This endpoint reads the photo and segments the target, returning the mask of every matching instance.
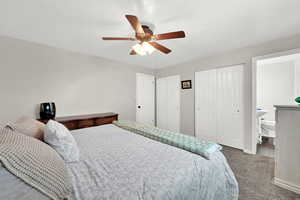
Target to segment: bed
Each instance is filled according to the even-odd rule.
[[[78,144],[80,151],[80,161],[76,163],[68,163],[67,167],[70,173],[72,181],[73,189],[72,199],[76,200],[105,199],[141,199],[146,200],[150,199],[171,200],[193,199],[218,200],[238,200],[238,185],[233,173],[224,156],[221,152],[214,153],[210,160],[204,158],[200,156],[175,147],[152,140],[126,130],[120,128],[112,124],[97,126],[75,130],[71,131]],[[0,199],[12,199],[27,200],[31,199],[48,200],[49,198],[43,195],[8,172],[0,164]]]

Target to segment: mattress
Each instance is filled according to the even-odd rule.
[[[80,150],[80,161],[75,163],[68,163],[67,166],[71,176],[73,185],[73,200],[111,199],[114,200],[125,199],[136,200],[134,199],[152,200],[156,199],[163,200],[201,199],[210,200],[238,200],[238,185],[234,176],[225,158],[221,152],[214,153],[210,161],[200,156],[175,147],[152,140],[117,127],[113,124],[105,125],[72,131]],[[0,199],[13,199],[28,200],[34,199],[47,200],[48,198],[43,195],[6,171],[5,169],[0,167]]]

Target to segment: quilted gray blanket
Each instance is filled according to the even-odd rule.
[[[152,140],[125,130],[110,124],[102,126],[72,131],[80,149],[81,155],[81,160],[77,163],[71,163],[67,165],[71,174],[74,190],[74,199],[79,200],[100,200],[104,199],[117,200],[238,200],[238,184],[225,158],[221,152],[214,153],[209,160],[197,155],[175,147]]]
[[[123,120],[115,121],[114,120],[113,124],[121,128],[141,135],[150,139],[176,147],[202,156],[210,160],[211,155],[221,150],[223,148],[219,144],[212,142],[204,140],[183,134],[166,130],[150,125],[140,123],[132,121]]]

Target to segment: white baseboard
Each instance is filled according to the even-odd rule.
[[[292,191],[298,194],[300,194],[300,186],[298,186],[294,184],[288,182],[275,177],[274,180],[274,184],[285,189]]]
[[[243,149],[243,152],[249,154],[257,154],[252,151],[247,149]]]

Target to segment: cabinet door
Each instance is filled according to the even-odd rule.
[[[243,142],[244,126],[243,113],[244,115],[243,106],[243,65],[236,66],[223,68],[217,70],[217,142],[225,145],[241,149],[243,149]]]
[[[216,117],[217,113],[216,106],[216,70],[210,70],[208,71],[201,71],[195,73],[195,133],[196,137],[210,141],[217,142],[216,124],[217,126]]]

